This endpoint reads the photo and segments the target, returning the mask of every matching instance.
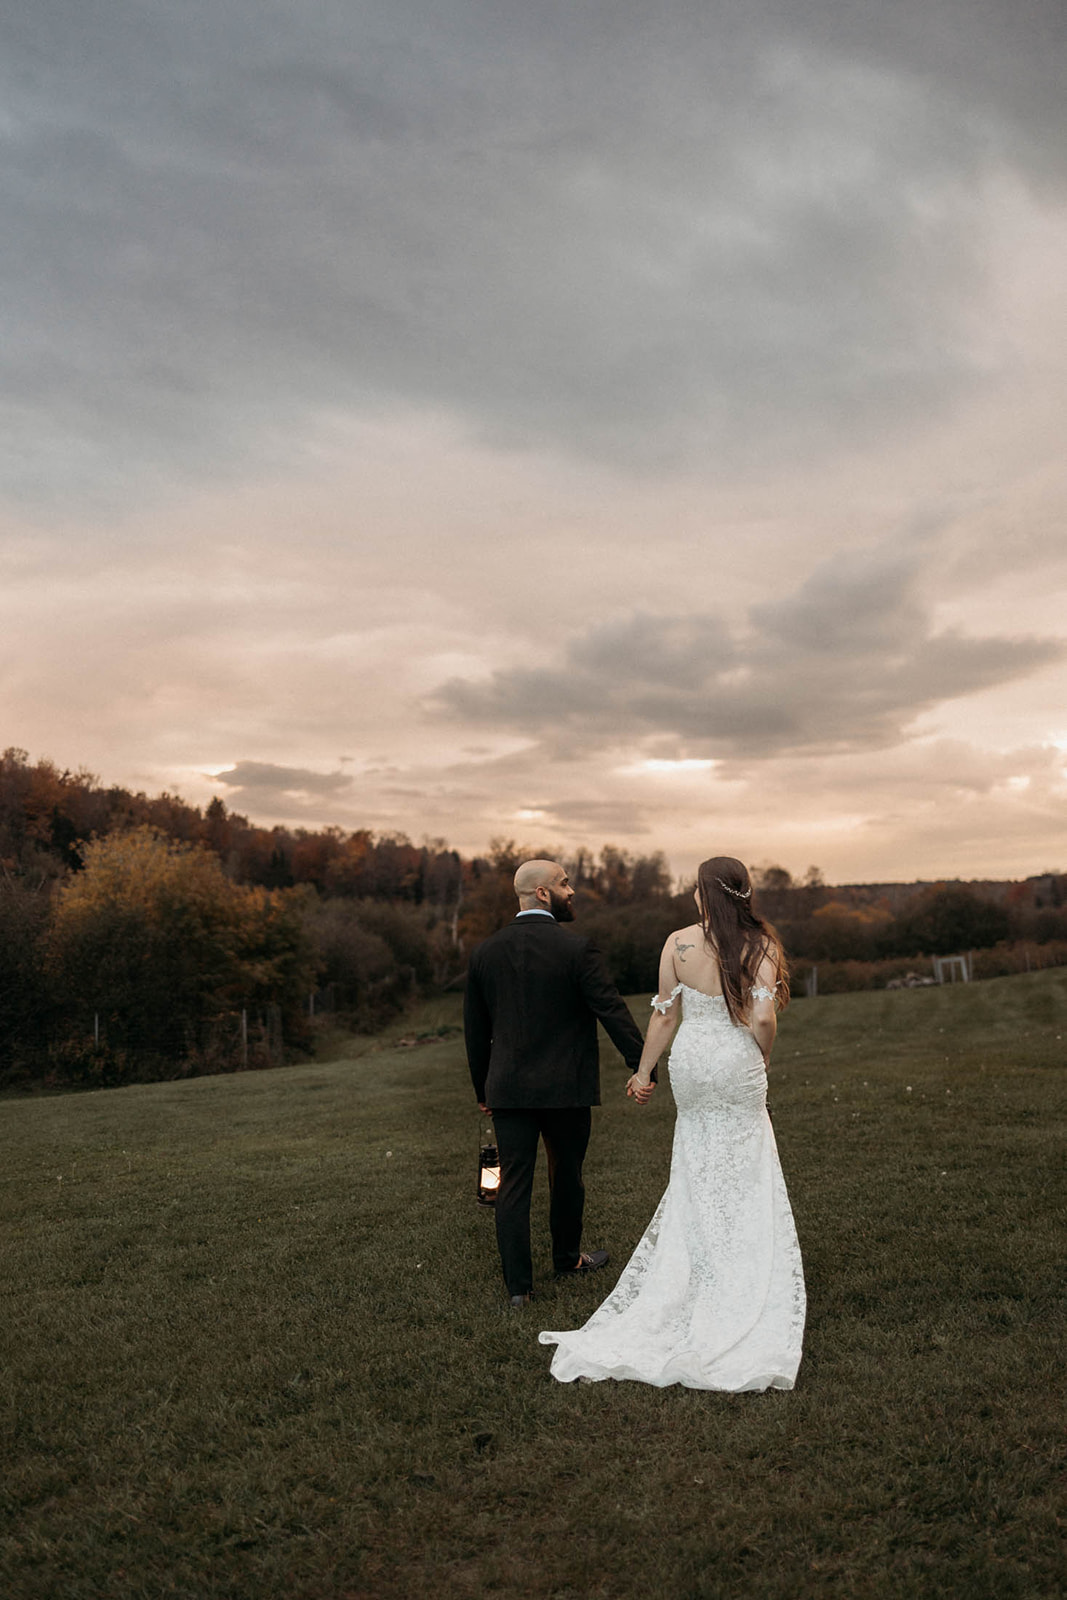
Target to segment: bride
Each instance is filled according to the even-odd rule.
[[[653,1093],[652,1069],[678,1027],[668,1064],[677,1111],[669,1183],[655,1215],[610,1296],[578,1331],[540,1333],[540,1342],[557,1345],[550,1371],[559,1381],[619,1379],[731,1392],[793,1387],[800,1363],[806,1303],[800,1250],[766,1105],[766,1068],[776,1031],[776,1006],[788,1003],[788,979],[781,945],[772,927],[753,912],[748,871],[739,860],[718,856],[700,865],[695,896],[700,921],[670,935],[661,954],[658,995],[639,1066],[626,1091],[643,1105]]]

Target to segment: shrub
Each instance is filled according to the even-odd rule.
[[[976,951],[973,960],[973,970],[975,979],[1013,975],[1046,967],[1067,966],[1067,939],[1034,945],[1024,942],[998,945],[994,948]]]
[[[796,961],[792,976],[792,993],[794,998],[803,997],[805,992],[805,981],[816,966],[818,994],[822,995],[885,988],[891,981],[904,978],[913,972],[925,977],[933,977],[932,962],[921,957],[916,958],[874,961],[846,960],[813,963],[807,960]]]
[[[420,986],[429,985],[433,976],[433,963],[430,938],[424,913],[402,903],[390,904],[380,901],[357,902],[357,916],[362,927],[382,940],[392,953],[399,968],[408,969],[414,982]]]
[[[10,1079],[29,1067],[39,1051],[50,1008],[50,997],[44,969],[44,952],[50,903],[45,884],[38,882],[36,888],[24,880],[4,874],[0,878],[0,1056],[2,1076]]]
[[[885,988],[891,981],[906,978],[910,972],[923,977],[933,977],[933,960],[921,956],[865,961],[851,960],[815,963],[805,959],[793,963],[793,997],[803,997],[805,980],[816,965],[819,995]],[[1045,967],[1067,965],[1067,940],[1044,945],[1006,943],[973,952],[973,977],[977,980],[1017,974]]]
[[[347,899],[321,901],[312,911],[310,921],[318,955],[320,983],[332,987],[335,1005],[349,1025],[361,1031],[372,1031],[400,1011],[411,992],[413,967],[406,962],[402,968],[395,950],[381,934],[368,925],[367,907]],[[404,943],[395,924],[392,929],[398,943]],[[396,908],[373,907],[386,912]]]

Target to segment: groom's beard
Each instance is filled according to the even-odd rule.
[[[558,922],[568,922],[574,920],[574,911],[572,901],[549,890],[550,908],[554,919]]]

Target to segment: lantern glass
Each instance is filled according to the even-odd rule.
[[[485,1143],[480,1149],[477,1197],[480,1204],[491,1205],[495,1203],[500,1184],[500,1163],[497,1146]]]

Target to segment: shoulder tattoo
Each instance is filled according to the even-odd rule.
[[[692,949],[696,948],[695,943],[683,943],[680,938],[675,938],[675,945],[678,955],[678,959],[684,963],[686,957],[685,952]]]

